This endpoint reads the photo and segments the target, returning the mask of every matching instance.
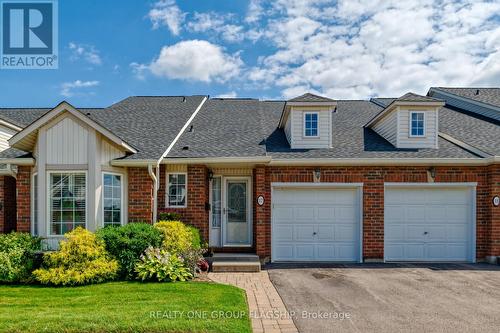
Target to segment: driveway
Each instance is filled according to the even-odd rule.
[[[433,265],[401,264],[361,264],[357,265],[339,265],[327,267],[308,267],[272,265],[267,269],[272,282],[278,291],[300,332],[492,332],[500,332],[500,266],[481,264],[437,264]]]

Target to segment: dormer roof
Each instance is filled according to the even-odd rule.
[[[335,100],[325,97],[317,95],[310,93],[307,93],[291,99],[287,101],[283,110],[278,127],[281,128],[283,127],[285,123],[292,106],[301,107],[330,107],[333,111],[338,103]]]

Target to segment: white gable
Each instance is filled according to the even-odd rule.
[[[47,164],[88,164],[88,145],[89,131],[86,125],[83,124],[71,116],[67,115],[48,128],[46,135],[46,160]]]

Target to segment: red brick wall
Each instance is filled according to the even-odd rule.
[[[364,183],[363,206],[363,259],[382,259],[384,242],[384,182],[427,182],[427,167],[321,167],[321,182],[358,183]],[[313,172],[316,167],[258,167],[256,173],[256,196],[263,194],[266,200],[264,206],[257,209],[257,232],[256,252],[262,257],[269,257],[271,241],[270,229],[271,211],[271,195],[270,182],[313,182]],[[477,240],[476,249],[478,258],[484,258],[489,251],[489,242],[488,229],[490,213],[489,204],[489,194],[490,194],[488,169],[484,167],[436,167],[435,182],[477,182]]]
[[[3,192],[4,196],[3,207],[4,227],[4,232],[7,233],[16,230],[17,223],[16,188],[16,178],[9,176],[4,176]]]
[[[209,212],[206,208],[206,205],[209,201],[209,191],[208,170],[206,166],[202,165],[188,165],[188,175],[187,180],[188,184],[187,201],[187,208],[166,208],[166,177],[165,166],[162,164],[160,171],[160,185],[158,195],[158,212],[172,212],[179,213],[182,217],[182,221],[192,225],[199,229],[204,240],[208,242],[209,232]]]
[[[487,201],[490,212],[490,223],[488,232],[490,236],[489,241],[489,251],[488,255],[493,256],[500,256],[500,206],[496,207],[493,205],[492,200],[494,196],[500,196],[500,165],[493,165],[489,167],[490,175],[490,193],[489,197],[484,199]]]
[[[153,202],[153,182],[148,172],[148,168],[128,168],[128,222],[143,222],[150,223],[152,222]]]
[[[31,215],[31,167],[25,166],[19,166],[17,176],[16,182],[17,198],[17,228],[16,228],[18,232],[30,232],[31,226],[30,227]]]

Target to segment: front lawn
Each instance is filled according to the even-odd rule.
[[[7,332],[140,332],[251,332],[248,310],[244,291],[231,286],[202,282],[154,283],[112,282],[104,284],[69,288],[55,288],[35,286],[0,286],[0,332]]]

